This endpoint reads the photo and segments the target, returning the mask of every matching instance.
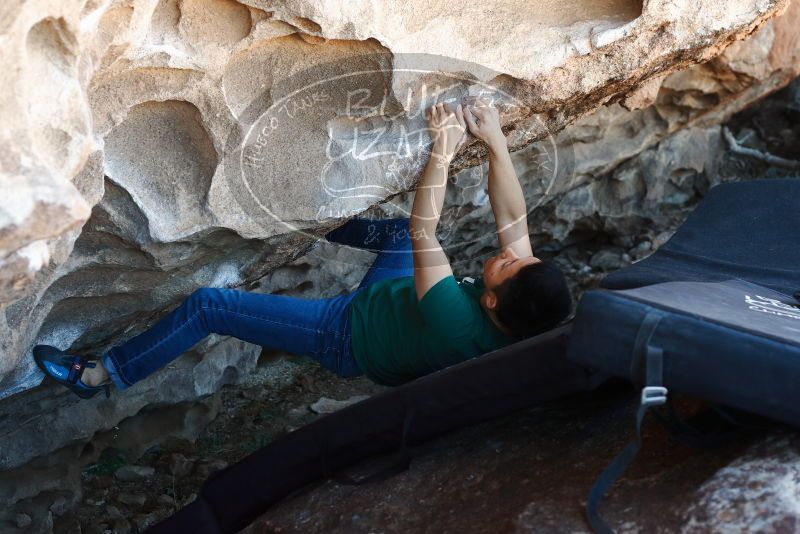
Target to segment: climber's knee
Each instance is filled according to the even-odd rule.
[[[187,299],[187,304],[192,308],[197,309],[213,307],[214,303],[220,302],[221,296],[221,290],[218,288],[202,287],[195,290]]]

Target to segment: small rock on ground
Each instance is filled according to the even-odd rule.
[[[118,468],[114,473],[117,480],[124,481],[136,481],[148,478],[155,474],[155,470],[153,467],[132,465],[129,465]]]
[[[144,505],[146,501],[146,496],[139,494],[131,494],[123,493],[117,496],[117,500],[121,503],[131,506],[140,507]]]
[[[130,522],[124,519],[118,519],[114,521],[111,529],[113,534],[130,534],[131,530],[131,526]]]
[[[119,519],[123,519],[124,517],[120,510],[116,506],[112,505],[106,505],[106,516],[110,519],[114,520]]]
[[[24,513],[18,513],[15,518],[15,523],[18,528],[25,528],[32,523],[32,518],[28,515]]]
[[[195,474],[204,478],[210,477],[210,475],[227,467],[228,465],[226,461],[220,459],[216,459],[198,464],[195,469]]]
[[[133,522],[139,532],[142,532],[154,524],[159,521],[159,516],[156,512],[152,512],[147,514],[138,514],[133,518]]]
[[[175,453],[170,456],[169,463],[167,467],[168,472],[177,477],[187,476],[193,470],[193,462],[180,453]]]
[[[369,398],[368,396],[362,395],[358,395],[344,400],[337,400],[325,397],[321,397],[320,399],[310,406],[311,410],[315,413],[320,414],[327,414],[335,412],[341,409]]]
[[[49,508],[52,513],[57,516],[61,516],[65,514],[68,510],[70,505],[65,497],[61,496],[56,499],[50,506]]]
[[[164,504],[170,506],[174,506],[175,504],[175,499],[169,495],[165,494],[163,494],[158,497],[157,502],[160,504]]]
[[[110,527],[105,523],[90,523],[92,524],[84,525],[78,532],[85,534],[106,534]]]
[[[625,260],[622,258],[622,254],[616,253],[610,250],[600,250],[591,257],[590,264],[593,267],[607,271],[613,271],[624,267],[626,264]]]

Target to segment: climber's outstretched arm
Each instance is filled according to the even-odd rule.
[[[533,256],[527,222],[527,210],[524,196],[507,147],[506,139],[500,126],[498,109],[485,100],[479,98],[474,105],[466,107],[465,118],[471,133],[488,144],[489,150],[488,192],[493,213],[495,218],[497,231],[501,249],[510,248],[521,258]]]
[[[441,103],[430,107],[426,112],[426,116],[433,143],[431,156],[417,185],[410,220],[410,229],[414,267],[415,288],[418,300],[421,300],[427,291],[442,279],[453,274],[449,261],[436,236],[436,230],[441,214],[447,183],[449,165],[456,151],[464,143],[466,126],[460,104],[455,110],[446,104]]]

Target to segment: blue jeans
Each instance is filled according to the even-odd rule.
[[[413,275],[413,263],[408,219],[374,220],[355,218],[325,235],[329,241],[378,252],[377,257],[355,291],[334,297],[319,299],[307,299],[282,295],[251,293],[234,289],[200,288],[193,293],[177,308],[146,331],[111,349],[102,356],[102,361],[117,389],[125,389],[164,366],[211,333],[229,335],[248,342],[297,355],[308,356],[316,360],[325,368],[343,377],[351,377],[363,374],[353,358],[348,303],[367,286],[380,280]]]

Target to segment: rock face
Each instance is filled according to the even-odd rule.
[[[788,83],[798,72],[798,6],[784,0],[692,1],[524,2],[490,5],[471,2],[426,3],[195,0],[41,1],[0,6],[0,61],[11,87],[0,95],[0,375],[0,413],[27,414],[0,420],[9,430],[0,434],[0,470],[10,470],[50,451],[84,441],[153,403],[195,400],[254,368],[259,349],[216,337],[121,396],[79,404],[81,428],[62,424],[65,391],[35,387],[42,379],[29,353],[38,342],[97,354],[147,328],[198,286],[233,287],[319,298],[352,289],[359,282],[356,253],[312,265],[291,263],[320,235],[349,216],[368,210],[405,214],[429,143],[420,112],[436,98],[489,92],[498,97],[505,129],[528,200],[530,226],[538,242],[555,249],[590,231],[622,236],[665,224],[716,179],[713,154],[722,146],[717,124],[752,101]],[[473,141],[455,159],[441,236],[456,270],[473,273],[496,244],[485,223],[490,220],[482,145]],[[20,490],[5,502],[31,496]]]
[[[610,100],[628,96],[626,102],[647,102],[663,75],[714,56],[786,8],[787,1],[679,2],[620,0],[498,4],[495,11],[471,2],[429,3],[286,2],[215,0],[16,2],[4,7],[2,66],[14,76],[0,103],[2,131],[0,233],[0,325],[0,395],[6,396],[36,385],[41,377],[31,364],[30,347],[38,342],[99,352],[148,325],[159,313],[199,286],[243,286],[297,255],[320,229],[411,187],[423,161],[417,155],[426,135],[416,135],[417,148],[402,158],[375,152],[368,158],[350,157],[350,143],[394,144],[400,132],[418,131],[423,122],[420,111],[436,97],[476,93],[486,82],[503,90],[510,145],[519,148],[563,127]],[[768,63],[740,61],[735,68],[760,81],[775,71]],[[286,93],[313,81],[339,80],[293,101]],[[480,162],[482,148],[474,143],[458,158],[456,170]],[[263,129],[251,136],[253,128],[287,116],[294,119],[271,136]],[[324,194],[358,186],[372,194],[341,195],[327,207]],[[250,182],[230,177],[240,157],[251,167]],[[382,141],[376,127],[389,116],[394,134]],[[401,182],[373,171],[392,167],[409,178]],[[355,90],[380,94],[380,101],[351,99]],[[763,50],[770,51],[773,37],[766,36]],[[257,217],[259,207],[273,218]],[[301,112],[312,103],[315,113]]]
[[[687,512],[687,521],[683,529],[683,533],[702,532],[792,532],[798,529],[800,494],[800,459],[797,435],[774,435],[755,445],[743,456],[717,472],[697,491],[697,500]]]

